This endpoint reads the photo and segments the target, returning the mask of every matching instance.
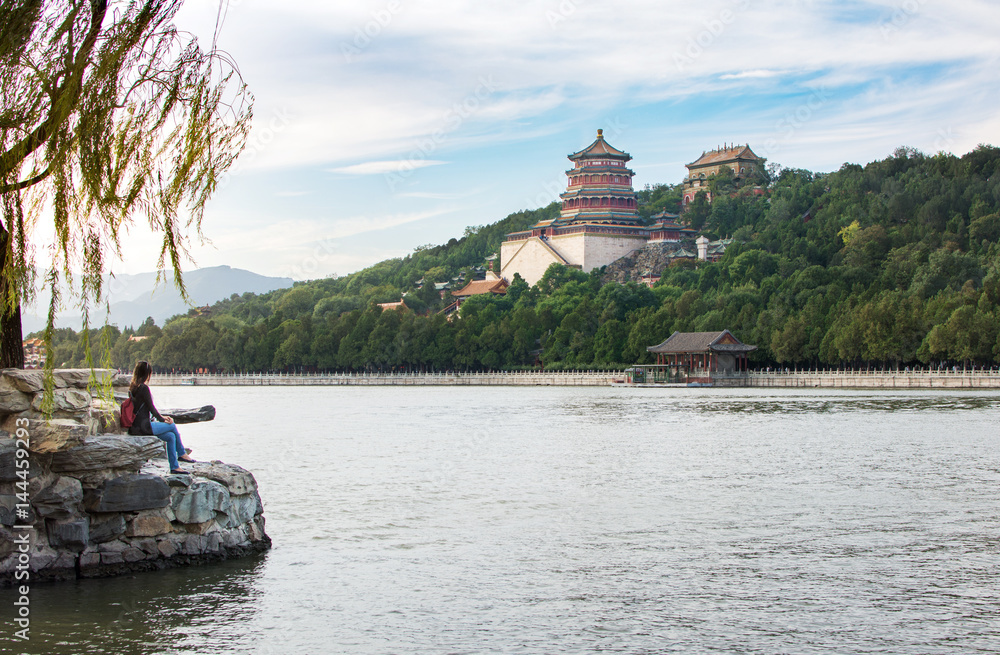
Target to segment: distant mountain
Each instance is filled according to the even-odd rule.
[[[185,304],[172,282],[172,274],[166,273],[166,281],[156,285],[156,272],[132,275],[120,274],[104,282],[111,302],[109,322],[121,328],[138,326],[151,315],[159,326],[170,316],[187,312],[190,306]],[[224,265],[194,270],[184,273],[184,280],[192,306],[210,305],[233,295],[249,292],[259,294],[292,286],[292,278],[269,277]],[[28,307],[22,317],[24,335],[45,328],[44,305]],[[61,313],[57,318],[57,327],[68,327],[81,330],[82,316]],[[104,312],[92,316],[91,325],[100,326],[104,321]]]

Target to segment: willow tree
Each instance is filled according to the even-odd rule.
[[[170,265],[175,283],[184,294],[181,266],[191,238],[200,237],[205,204],[245,143],[251,116],[252,99],[231,61],[213,45],[203,50],[194,37],[182,35],[172,24],[182,0],[157,0],[122,2],[103,0],[0,0],[0,204],[2,208],[0,227],[0,367],[23,367],[20,309],[43,283],[51,291],[47,335],[51,332],[62,289],[69,288],[84,317],[85,335],[91,308],[107,302],[103,281],[129,229],[148,229],[163,235],[157,269]]]

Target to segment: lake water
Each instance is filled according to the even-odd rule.
[[[989,392],[555,388],[284,388],[154,387],[159,407],[217,405],[216,422],[181,427],[196,457],[239,463],[257,475],[274,548],[261,558],[114,579],[32,587],[32,653],[665,653],[968,653],[1000,650],[1000,394]]]

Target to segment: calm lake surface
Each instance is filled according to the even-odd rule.
[[[291,388],[153,387],[158,407],[217,405],[216,422],[181,427],[196,457],[237,463],[256,473],[274,550],[259,558],[203,567],[32,588],[32,653],[664,653],[968,653],[1000,650],[1000,394],[993,392],[557,388]]]

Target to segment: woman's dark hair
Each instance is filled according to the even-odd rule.
[[[147,381],[151,375],[151,367],[148,361],[140,360],[136,365],[134,370],[133,377],[129,386],[130,392],[134,392],[136,388]]]

